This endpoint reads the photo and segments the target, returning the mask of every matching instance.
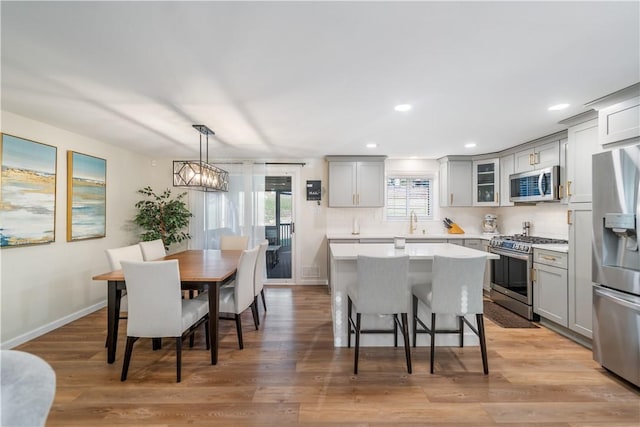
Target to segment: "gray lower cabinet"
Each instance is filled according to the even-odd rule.
[[[538,249],[534,249],[534,268],[533,311],[542,317],[564,327],[568,327],[568,286],[567,263],[567,254],[559,252]]]
[[[591,279],[592,267],[591,248],[593,231],[592,230],[592,208],[590,203],[569,204],[569,266],[568,270],[569,308],[569,329],[591,339],[593,326],[592,325],[593,310],[592,293],[593,283]]]

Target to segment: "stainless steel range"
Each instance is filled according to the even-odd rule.
[[[523,235],[513,235],[511,236],[496,236],[491,239],[489,251],[500,256],[500,260],[492,260],[491,287],[490,296],[495,302],[516,313],[530,320],[538,320],[538,316],[533,313],[533,298],[531,274],[533,266],[533,244],[567,244],[566,240],[539,237]]]

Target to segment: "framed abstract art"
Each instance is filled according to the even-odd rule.
[[[106,160],[92,156],[72,151],[67,151],[67,241],[73,241],[105,237],[106,233]]]
[[[52,146],[2,133],[0,145],[1,172],[0,185],[0,247],[7,247],[50,243],[55,241],[56,176],[57,147]]]

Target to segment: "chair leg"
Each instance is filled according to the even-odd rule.
[[[244,348],[243,344],[242,331],[241,318],[240,314],[236,314],[235,317],[237,333],[239,345],[240,350]]]
[[[412,372],[409,337],[408,324],[408,318],[407,313],[401,313],[402,325],[402,335],[403,333],[405,352],[408,372],[410,375]]]
[[[257,321],[257,325],[261,324],[260,323],[259,316],[259,312],[258,307],[259,309],[258,295],[254,296],[254,304],[256,308],[256,313],[257,311],[258,317],[257,315],[255,321]]]
[[[355,351],[354,370],[354,374],[358,374],[358,363],[359,355],[360,337],[361,315],[360,313],[356,313],[356,317],[355,338]]]
[[[131,358],[132,353],[133,345],[137,338],[128,336],[127,339],[124,359],[122,371],[121,376],[121,381],[125,381],[127,378],[128,370]]]
[[[205,331],[206,349],[209,350],[210,350],[210,323],[208,318],[204,323]]]
[[[397,314],[394,313],[393,316],[393,327],[394,343],[394,347],[398,347],[398,327],[397,327],[399,322],[398,319]]]
[[[253,317],[255,328],[257,330],[259,329],[258,310],[256,302],[256,298],[254,296],[254,301],[252,302],[250,306]]]
[[[189,347],[192,348],[193,348],[195,340],[195,330],[194,332],[190,334],[189,339]]]
[[[261,291],[261,296],[263,304],[264,309],[265,313],[267,311],[266,304],[264,289],[264,287]]]
[[[162,339],[160,338],[152,338],[152,349],[155,351],[161,349],[162,345]]]
[[[181,381],[181,363],[182,341],[182,337],[177,337],[176,340],[176,368],[177,382],[180,383]]]
[[[476,319],[478,331],[480,342],[481,352],[483,364],[483,370],[485,375],[488,374],[488,365],[486,343],[485,332],[484,327],[483,314],[479,313],[480,314],[476,314]]]
[[[431,319],[431,343],[430,366],[430,373],[433,374],[434,372],[435,346],[436,324],[436,314],[432,312]]]
[[[464,345],[464,320],[463,316],[459,316],[458,318],[459,322],[459,347],[463,347]]]
[[[416,347],[417,343],[416,344],[417,338],[417,327],[418,305],[418,298],[414,295],[412,295],[412,304],[413,316],[412,320],[413,340],[413,347]]]
[[[351,332],[352,312],[352,302],[350,298],[351,297],[348,297],[347,318],[347,323],[346,321],[347,329],[347,347],[350,348],[351,346]]]

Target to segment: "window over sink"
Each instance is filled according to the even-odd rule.
[[[419,219],[433,219],[433,178],[426,176],[388,176],[386,180],[386,201],[385,210],[387,219],[398,220],[408,220],[412,211],[416,214]]]

